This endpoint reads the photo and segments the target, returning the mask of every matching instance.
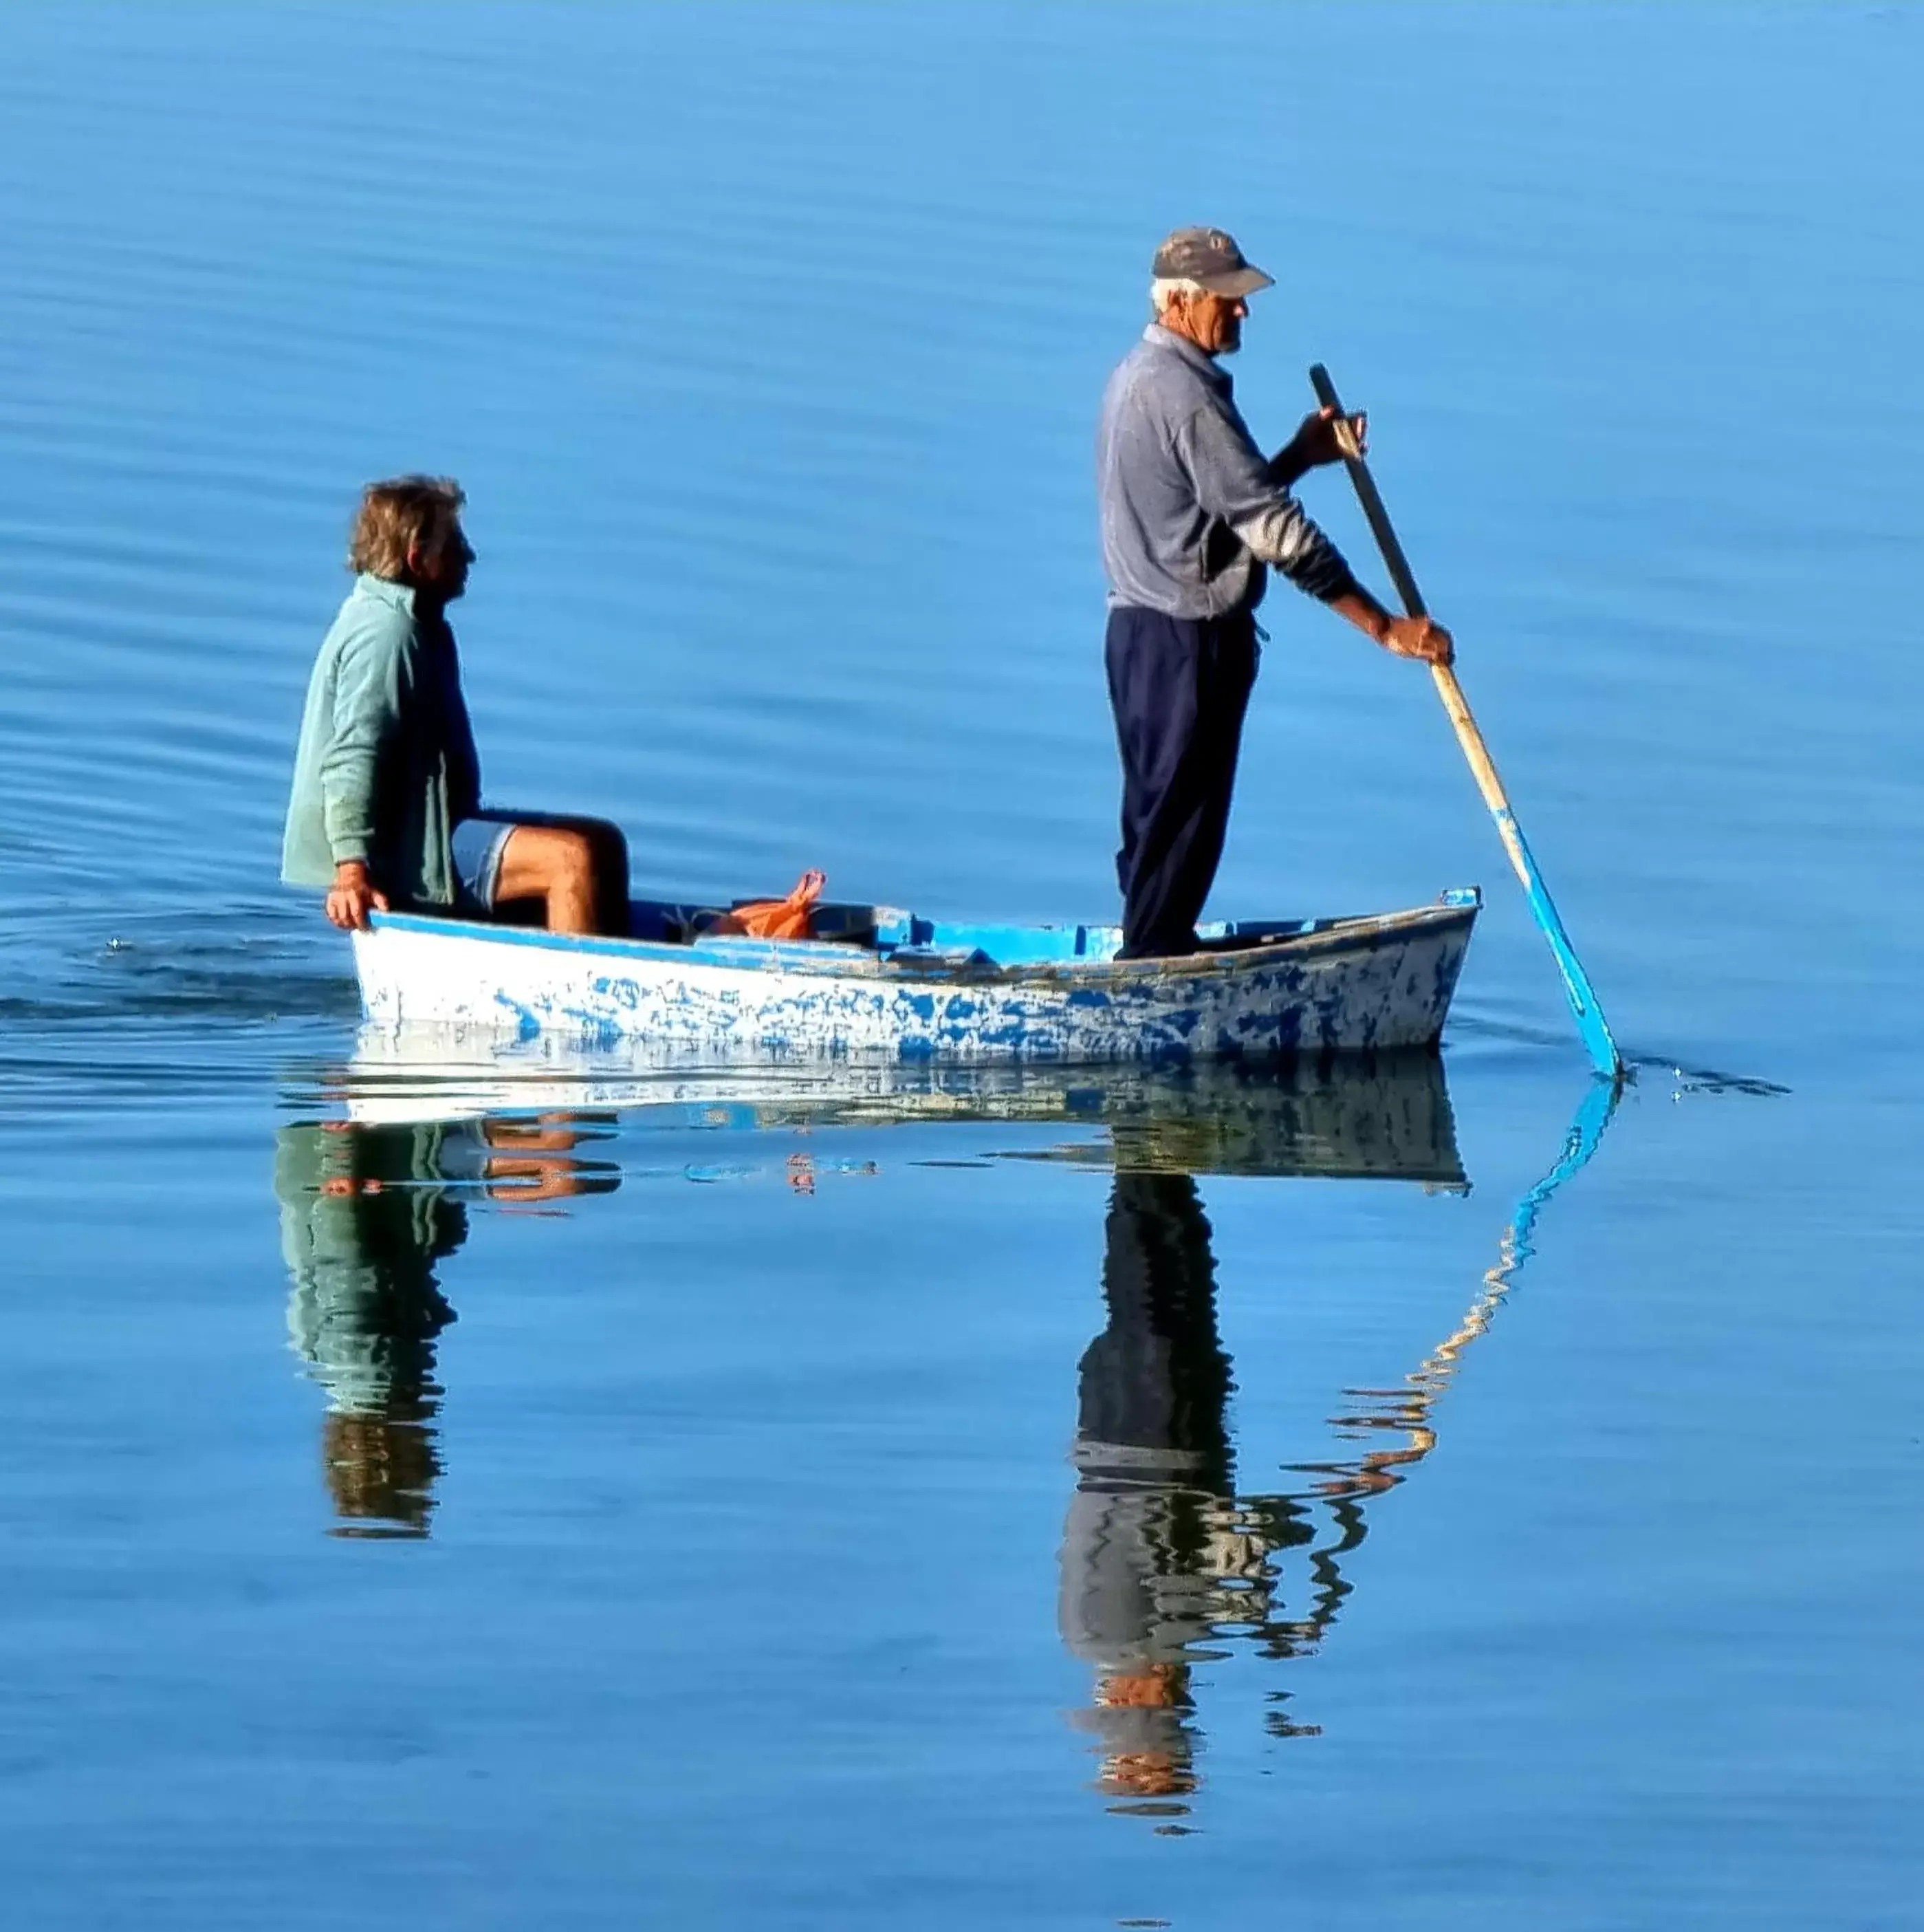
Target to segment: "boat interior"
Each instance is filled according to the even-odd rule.
[[[895,907],[824,901],[814,907],[810,940],[779,944],[856,946],[907,964],[923,958],[947,966],[970,962],[1002,967],[1106,962],[1113,958],[1122,943],[1119,926],[1095,924],[1035,925],[931,920]],[[706,931],[721,910],[651,898],[631,901],[631,938],[658,943],[687,944],[706,950],[770,944]],[[1198,937],[1208,950],[1239,950],[1334,926],[1340,921],[1248,920],[1207,922],[1198,927]]]
[[[631,899],[628,943],[682,946],[718,959],[766,958],[772,950],[820,956],[820,949],[855,949],[901,966],[990,969],[1074,964],[1100,964],[1113,959],[1122,944],[1119,926],[1092,923],[1038,925],[931,920],[898,908],[861,902],[822,901],[813,906],[809,938],[773,940],[714,929],[726,914],[761,902],[750,897],[721,904],[643,896]],[[1202,950],[1210,952],[1239,951],[1346,926],[1374,926],[1397,914],[1371,914],[1312,920],[1257,920],[1200,922],[1197,929]],[[504,907],[487,923],[518,927],[535,924],[535,902]],[[1440,908],[1475,907],[1481,897],[1476,888],[1459,888],[1440,895]],[[419,914],[376,916],[376,923],[426,923]],[[483,923],[469,917],[444,921],[472,929]]]

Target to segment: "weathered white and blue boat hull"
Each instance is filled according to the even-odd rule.
[[[383,915],[354,943],[364,1001],[370,1020],[388,1026],[430,1022],[526,1037],[541,1034],[643,1042],[670,1059],[866,1058],[911,1060],[1086,1062],[1386,1050],[1434,1044],[1440,1036],[1478,908],[1478,895],[1466,890],[1412,911],[1314,922],[1258,943],[1167,961],[1115,962],[1113,931],[1086,928],[1030,928],[1036,950],[1060,956],[1001,964],[977,946],[868,948],[845,943],[587,939],[415,915]],[[995,934],[993,928],[934,928],[940,934]]]

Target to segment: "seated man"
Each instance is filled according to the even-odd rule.
[[[628,856],[622,832],[604,820],[482,810],[478,761],[445,606],[462,594],[474,556],[459,520],[464,495],[451,479],[412,476],[368,485],[354,526],[348,562],[357,580],[322,646],[307,691],[283,845],[283,878],[289,884],[326,887],[326,916],[340,928],[367,928],[368,911],[394,907],[485,919],[511,902],[533,902],[548,929],[574,933],[625,934],[628,925]]]

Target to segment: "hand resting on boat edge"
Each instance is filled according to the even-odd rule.
[[[307,692],[283,843],[283,878],[290,884],[325,889],[327,917],[343,930],[366,929],[370,911],[396,909],[540,924],[554,932],[621,936],[628,931],[628,862],[625,836],[611,822],[585,817],[486,809],[481,803],[479,768],[447,605],[463,593],[475,555],[460,521],[465,496],[452,479],[413,476],[368,484],[354,523],[347,562],[356,580],[321,646]]]

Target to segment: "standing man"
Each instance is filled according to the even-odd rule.
[[[1305,472],[1340,460],[1344,429],[1361,445],[1367,423],[1361,415],[1341,425],[1328,410],[1310,415],[1275,458],[1262,454],[1233,403],[1232,380],[1216,359],[1238,349],[1249,295],[1274,283],[1219,229],[1179,229],[1155,251],[1150,292],[1155,319],[1111,376],[1103,400],[1097,451],[1103,554],[1110,590],[1105,662],[1125,778],[1118,876],[1124,901],[1122,958],[1161,957],[1197,950],[1196,926],[1222,854],[1244,714],[1259,661],[1254,615],[1272,566],[1394,653],[1433,663],[1452,662],[1450,635],[1429,620],[1395,617],[1358,583],[1340,554],[1304,513],[1290,492]]]
[[[356,581],[322,644],[308,688],[283,847],[285,882],[326,889],[326,916],[342,929],[365,929],[370,911],[397,907],[486,920],[512,902],[530,904],[551,931],[621,934],[628,932],[628,856],[622,832],[605,820],[482,809],[478,760],[446,606],[462,595],[475,555],[460,524],[464,495],[451,479],[413,476],[367,485],[354,526],[348,562]]]

